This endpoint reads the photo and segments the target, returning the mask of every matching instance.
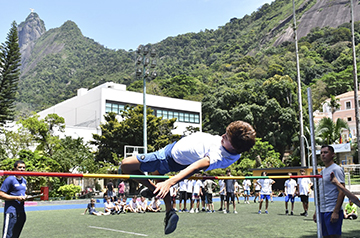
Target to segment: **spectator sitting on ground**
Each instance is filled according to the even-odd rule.
[[[145,213],[147,208],[147,201],[145,197],[141,196],[140,202],[139,200],[138,202],[139,206],[138,209],[140,213]]]
[[[135,194],[132,199],[126,207],[126,211],[135,213],[139,212],[139,208],[140,206],[137,200],[137,196]]]
[[[116,206],[118,211],[117,212],[119,215],[121,212],[125,212],[124,206],[125,208],[126,204],[126,198],[124,203],[123,200],[119,197],[117,201],[114,202],[115,206]]]
[[[100,216],[103,215],[108,215],[110,214],[106,214],[100,211],[96,211],[95,206],[95,199],[91,199],[89,204],[88,204],[86,209],[85,210],[83,214],[85,215],[88,210],[89,212],[89,214],[92,215]]]
[[[349,198],[349,203],[345,206],[344,213],[344,219],[348,219],[353,220],[357,219],[358,215],[357,214],[357,207]]]
[[[151,202],[147,208],[147,211],[152,212],[160,212],[161,208],[160,206],[161,202],[160,202],[159,198],[155,197],[155,199],[151,201]]]
[[[114,205],[114,203],[112,203],[110,197],[107,197],[107,199],[105,203],[104,204],[104,209],[105,213],[106,213],[114,215],[118,210],[117,206]]]

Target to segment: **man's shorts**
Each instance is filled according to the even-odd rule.
[[[289,202],[290,199],[291,203],[294,203],[295,201],[295,196],[294,196],[290,194],[288,194],[285,198],[285,202]]]
[[[270,200],[270,195],[264,195],[262,193],[260,199],[263,200],[263,199]]]
[[[343,219],[343,210],[340,210],[339,213],[339,220],[338,218],[337,222],[333,223],[330,222],[332,212],[330,212],[320,213],[322,223],[322,233],[323,237],[327,236],[336,235],[341,235],[341,231]]]
[[[165,174],[169,172],[177,172],[187,167],[189,165],[181,165],[175,162],[171,155],[171,151],[176,142],[174,142],[159,150],[151,153],[145,154],[136,155],[137,158],[140,163],[140,170],[143,172],[152,172],[157,171],[161,174]]]
[[[206,193],[207,203],[208,204],[212,204],[213,203],[212,198],[213,197],[212,193]]]
[[[246,189],[248,190],[244,190],[244,195],[247,195],[245,196],[250,195],[250,189]]]
[[[193,200],[192,199],[192,193],[188,193],[187,191],[187,199]]]
[[[187,192],[185,191],[180,191],[179,196],[179,200],[187,200]]]
[[[193,193],[192,195],[192,199],[195,200],[200,200],[200,197],[198,193]]]
[[[234,193],[230,192],[228,193],[226,193],[226,201],[229,202],[230,200],[231,197],[231,201],[234,202],[235,202],[235,197]]]
[[[306,195],[300,195],[301,201],[303,203],[308,203],[309,197]]]
[[[224,194],[220,194],[220,199],[221,201],[225,201],[226,197]]]

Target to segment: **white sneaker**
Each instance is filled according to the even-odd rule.
[[[194,209],[193,208],[188,212],[190,213],[194,213]]]
[[[237,214],[238,214],[238,212],[236,210],[232,213]]]
[[[199,213],[199,209],[197,207],[195,210],[195,213]]]

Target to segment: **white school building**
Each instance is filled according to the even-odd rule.
[[[105,122],[104,115],[109,112],[114,112],[119,114],[121,109],[122,111],[126,105],[134,106],[143,104],[143,93],[134,92],[126,90],[126,85],[108,82],[89,90],[85,88],[78,89],[76,96],[40,112],[39,111],[40,118],[44,118],[46,115],[54,113],[65,119],[65,135],[75,138],[79,137],[83,137],[85,142],[92,140],[92,134],[101,134],[100,124]],[[175,125],[176,129],[173,130],[173,133],[182,135],[188,126],[197,127],[201,130],[202,117],[201,110],[201,102],[186,100],[146,94],[146,104],[153,109],[156,116],[166,119],[177,118]]]

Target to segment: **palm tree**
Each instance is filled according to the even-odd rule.
[[[333,115],[336,111],[337,110],[340,108],[340,104],[337,102],[341,100],[340,99],[335,97],[334,95],[330,95],[330,101],[329,106],[331,110],[332,117],[333,119]]]
[[[324,118],[322,119],[321,119],[317,128],[319,134],[323,144],[332,144],[340,139],[341,131],[344,129],[350,130],[348,125],[347,122],[339,118],[335,124],[331,118]]]

